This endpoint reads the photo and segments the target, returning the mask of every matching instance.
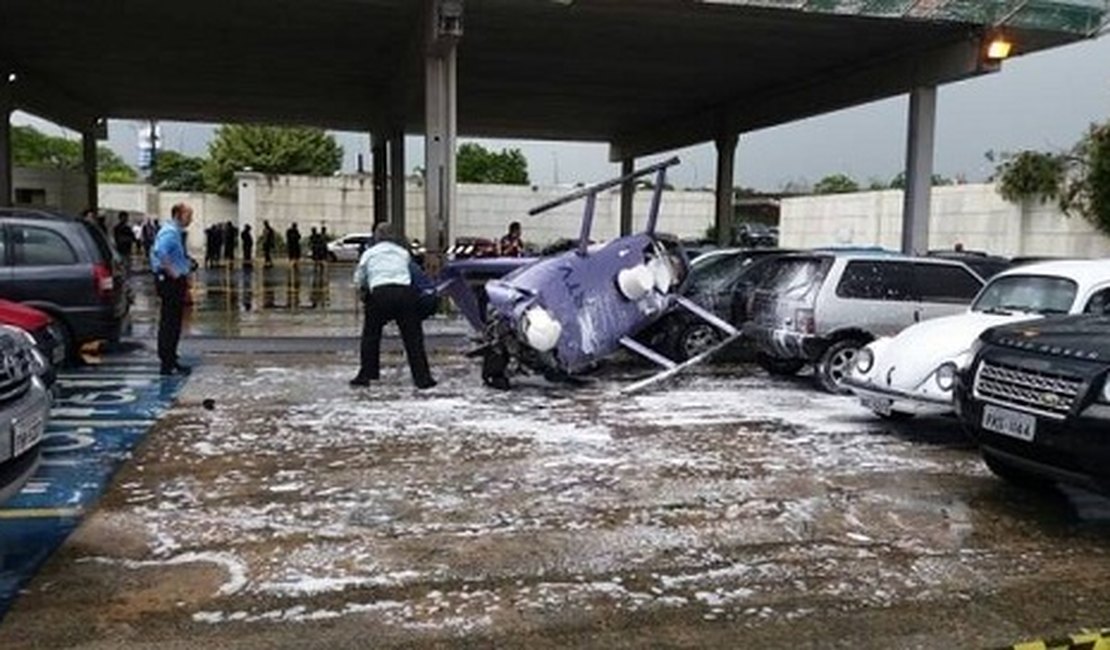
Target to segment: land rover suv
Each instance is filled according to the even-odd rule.
[[[819,385],[829,392],[845,392],[844,380],[861,348],[878,336],[891,336],[917,322],[963,312],[982,287],[983,279],[960,262],[931,258],[917,258],[882,252],[819,252],[778,257],[753,293],[745,332],[756,346],[758,363],[771,374],[795,374],[808,364],[814,364]]]
[[[1007,325],[990,329],[981,335],[974,361],[959,377],[956,390],[956,406],[965,427],[977,441],[986,464],[998,477],[1026,487],[1043,488],[1058,482],[1076,484],[1110,494],[1110,346],[1110,304],[1099,304],[1088,310],[1091,314]]]

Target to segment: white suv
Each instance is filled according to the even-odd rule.
[[[918,258],[883,252],[816,252],[776,258],[752,295],[745,333],[755,342],[759,364],[771,374],[793,374],[812,362],[820,386],[830,392],[847,392],[842,382],[854,364],[857,352],[877,337],[891,336],[914,323],[963,312],[984,284],[981,278],[962,263],[932,258]]]

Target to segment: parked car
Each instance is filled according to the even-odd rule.
[[[22,303],[47,313],[59,323],[67,359],[74,359],[81,345],[96,340],[118,341],[128,318],[131,300],[124,265],[103,232],[93,224],[61,213],[34,209],[8,208],[0,211],[0,298]]]
[[[707,252],[690,262],[690,270],[680,290],[681,294],[722,319],[738,327],[746,321],[748,295],[752,287],[758,285],[769,266],[768,262],[778,256],[794,252],[767,248],[763,249],[726,249]],[[710,349],[722,340],[723,332],[679,306],[641,334],[640,340],[669,356],[672,360],[681,362],[694,357]]]
[[[984,279],[989,279],[1015,265],[1009,258],[993,255],[979,251],[933,250],[928,252],[928,256],[962,262]]]
[[[770,247],[772,248],[778,246],[778,240],[776,235],[772,233],[769,227],[765,224],[754,222],[748,222],[739,225],[736,234],[736,241],[740,246],[748,248]]]
[[[476,258],[497,257],[499,254],[497,242],[491,239],[476,237],[457,237],[454,244],[447,252],[448,259],[467,259]]]
[[[956,393],[958,411],[966,428],[978,443],[985,462],[996,475],[1012,483],[1033,488],[1048,488],[1058,481],[1082,486],[1110,494],[1110,359],[1110,315],[1085,315],[1027,323],[1010,324],[988,330],[981,336],[973,363],[960,375]]]
[[[1007,271],[993,277],[966,313],[932,320],[911,326],[894,337],[879,338],[864,348],[856,358],[855,367],[844,383],[859,397],[864,405],[882,417],[902,418],[917,414],[948,414],[954,409],[952,392],[956,375],[971,362],[971,348],[982,332],[990,327],[1063,314],[1104,313],[1110,308],[1110,260],[1040,263]]]
[[[55,384],[57,366],[65,362],[65,351],[60,326],[48,315],[38,310],[16,303],[0,299],[0,324],[18,328],[31,336],[37,349],[44,361],[44,368],[41,376],[48,389]]]
[[[0,448],[0,503],[4,502],[20,490],[35,471],[39,463],[41,449],[40,445],[49,416],[50,397],[40,377],[43,361],[36,351],[28,335],[20,329],[0,325],[0,429],[6,433]]]
[[[373,241],[373,235],[369,233],[355,233],[346,235],[327,244],[327,255],[330,262],[357,262],[361,254]]]
[[[773,260],[762,283],[752,293],[749,321],[744,330],[757,347],[759,364],[771,374],[795,374],[807,364],[815,364],[818,384],[829,392],[844,392],[843,380],[853,366],[858,351],[877,337],[893,335],[913,323],[962,312],[983,286],[982,279],[962,263],[930,258],[918,258],[883,254],[818,252],[809,254],[789,255]]]

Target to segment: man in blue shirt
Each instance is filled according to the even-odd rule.
[[[191,222],[194,210],[182,203],[174,205],[171,212],[171,220],[157,232],[150,254],[150,262],[155,278],[157,292],[162,301],[158,332],[158,354],[161,364],[161,375],[188,374],[190,369],[178,362],[177,348],[180,338],[188,285],[187,278],[192,266],[184,247],[184,232]]]

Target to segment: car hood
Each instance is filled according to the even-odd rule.
[[[1087,315],[1052,319],[1040,322],[1010,325],[989,330],[982,336],[985,342],[1016,348],[1050,356],[1072,357],[1092,361],[1110,361],[1110,316],[1091,316]]]
[[[5,300],[0,300],[0,324],[12,325],[29,332],[48,326],[51,322],[50,316],[36,309],[17,303]]]
[[[967,312],[962,314],[934,319],[913,325],[892,338],[882,339],[872,346],[876,356],[875,365],[869,376],[890,380],[889,386],[910,391],[927,379],[940,365],[957,359],[970,350],[976,339],[988,328],[1006,324],[1040,319],[1038,315],[1025,313],[1007,314],[989,314],[981,312]]]

